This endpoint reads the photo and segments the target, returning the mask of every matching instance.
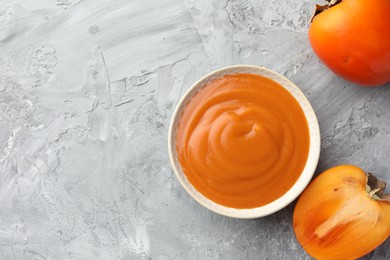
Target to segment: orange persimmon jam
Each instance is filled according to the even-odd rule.
[[[265,77],[253,74],[232,74],[218,78],[207,84],[189,101],[181,116],[176,137],[176,149],[182,169],[191,184],[202,194],[209,199],[223,206],[234,208],[253,208],[265,205],[284,195],[298,179],[304,168],[308,157],[310,140],[308,124],[303,111],[296,99],[283,87],[274,81]]]

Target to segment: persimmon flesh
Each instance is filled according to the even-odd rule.
[[[367,175],[363,170],[355,166],[345,165],[332,168],[319,175],[306,189],[301,195],[294,209],[293,222],[294,231],[297,239],[308,254],[317,259],[323,260],[329,259],[336,260],[340,259],[345,260],[358,258],[372,251],[387,239],[390,234],[390,196],[384,194],[385,184],[371,175]]]

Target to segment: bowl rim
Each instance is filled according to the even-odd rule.
[[[171,165],[180,184],[193,199],[206,208],[221,215],[235,218],[250,219],[267,216],[276,212],[284,208],[296,199],[300,195],[310,182],[316,170],[319,159],[321,147],[320,128],[315,112],[309,101],[305,95],[294,83],[284,76],[274,71],[264,67],[252,65],[233,65],[214,70],[202,77],[191,86],[180,98],[171,117],[168,133],[168,151]],[[181,166],[177,159],[176,142],[176,129],[182,115],[182,111],[194,95],[204,87],[206,83],[210,82],[222,76],[214,76],[226,72],[228,73],[222,75],[240,74],[234,70],[249,70],[254,72],[241,72],[263,76],[275,81],[289,92],[299,104],[303,111],[308,124],[310,140],[308,158],[301,174],[298,179],[286,193],[277,199],[270,203],[256,208],[242,209],[227,207],[219,204],[207,198],[192,185],[182,171]]]

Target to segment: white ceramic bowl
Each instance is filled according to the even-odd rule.
[[[243,65],[227,67],[212,72],[202,78],[191,87],[182,97],[177,106],[174,112],[169,129],[168,144],[169,154],[172,166],[179,181],[187,192],[199,203],[210,210],[225,216],[240,218],[257,218],[269,215],[283,208],[297,198],[306,187],[310,181],[315,171],[319,159],[320,149],[320,134],[318,122],[314,111],[308,100],[298,87],[282,75],[262,67]],[[292,95],[299,103],[304,112],[309,128],[310,144],[307,162],[299,178],[291,188],[281,197],[270,203],[260,207],[248,209],[239,209],[223,206],[214,202],[203,195],[195,189],[181,169],[176,150],[175,139],[179,121],[183,111],[192,97],[208,83],[219,77],[229,74],[237,74],[239,73],[257,74],[273,80],[278,83],[291,93]]]

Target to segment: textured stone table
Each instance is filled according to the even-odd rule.
[[[179,98],[194,81],[211,70],[231,64],[249,64],[265,66],[287,76],[301,88],[312,103],[319,119],[322,135],[322,151],[317,173],[335,165],[347,163],[358,165],[390,181],[390,85],[373,89],[359,87],[342,80],[329,72],[313,53],[307,40],[307,29],[314,2],[307,0],[186,0],[0,0],[0,259],[271,259],[310,259],[295,240],[291,224],[293,205],[269,217],[253,220],[241,220],[222,217],[203,208],[187,195],[174,176],[167,155],[167,134],[170,117]],[[390,259],[390,240],[380,247],[364,259]]]

